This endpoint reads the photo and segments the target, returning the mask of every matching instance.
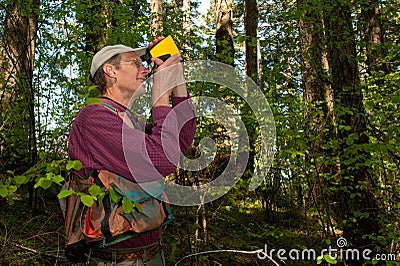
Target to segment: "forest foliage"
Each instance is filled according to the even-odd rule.
[[[193,207],[172,207],[178,219],[165,233],[168,266],[187,255],[208,250],[241,250],[252,251],[264,248],[265,244],[280,249],[325,248],[329,245],[335,246],[339,236],[347,239],[349,248],[370,248],[374,253],[395,254],[400,261],[400,181],[400,138],[399,134],[400,74],[400,4],[398,0],[339,1],[317,0],[251,1],[211,1],[209,10],[199,12],[200,3],[193,1],[96,0],[82,1],[28,0],[0,0],[0,109],[0,205],[4,212],[0,218],[0,262],[11,264],[62,264],[63,238],[61,214],[57,204],[57,194],[70,171],[80,167],[79,162],[68,161],[67,148],[68,134],[74,118],[80,109],[98,96],[95,88],[86,86],[91,57],[103,46],[120,43],[134,47],[145,45],[155,37],[155,30],[160,30],[163,36],[172,35],[179,47],[185,61],[206,60],[226,63],[252,78],[267,99],[273,114],[276,131],[276,144],[272,162],[262,184],[253,192],[248,187],[258,162],[256,158],[260,147],[260,124],[243,98],[220,85],[203,82],[188,84],[192,96],[206,96],[221,99],[238,110],[247,128],[251,144],[250,161],[241,179],[226,195],[212,203]],[[200,141],[208,136],[218,144],[217,153],[212,163],[202,171],[178,171],[169,179],[187,185],[206,183],[218,177],[229,160],[230,147],[226,131],[217,120],[200,116],[194,143],[187,157],[196,158],[201,153]],[[201,265],[263,265],[272,261],[262,261],[253,254],[194,255],[186,260]],[[377,261],[346,261],[326,257],[324,261],[344,265],[379,264]],[[280,261],[274,253],[274,261],[291,265],[311,265],[322,261]],[[162,3],[161,14],[154,13],[152,7],[155,2]],[[15,226],[26,218],[25,231]],[[395,261],[386,260],[386,265],[395,265]],[[26,227],[33,228],[32,234],[26,233]]]

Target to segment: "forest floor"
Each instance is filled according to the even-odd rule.
[[[213,202],[207,204],[202,208],[172,206],[172,210],[176,217],[175,221],[166,228],[163,235],[163,240],[167,265],[272,265],[317,265],[316,260],[279,260],[276,253],[280,249],[284,249],[288,252],[293,249],[302,250],[309,248],[323,248],[323,239],[316,234],[317,230],[310,232],[301,214],[296,211],[271,215],[267,215],[261,204],[254,203],[254,198],[242,196],[238,198],[234,191]],[[0,201],[1,212],[0,221],[0,265],[73,265],[65,261],[63,252],[65,247],[64,227],[62,214],[55,193],[51,196],[46,192],[46,198],[38,197],[37,201],[41,206],[34,211],[27,205],[27,200],[16,201],[14,205],[10,206]],[[265,257],[258,256],[254,251],[262,249],[266,251],[268,255],[272,254],[273,258],[277,264]],[[288,253],[283,254],[288,257]],[[203,252],[209,253],[197,254]]]

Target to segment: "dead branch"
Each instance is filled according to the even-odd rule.
[[[60,260],[66,260],[66,258],[64,256],[60,255],[53,255],[49,254],[27,247],[24,246],[13,242],[12,245],[22,250],[33,253],[39,255],[48,257],[53,258]]]

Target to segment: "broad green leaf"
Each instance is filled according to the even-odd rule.
[[[8,195],[8,189],[6,187],[2,187],[1,189],[0,187],[0,196],[4,198]]]
[[[110,197],[111,201],[115,203],[119,200],[120,197],[118,193],[111,189],[109,190],[108,190]]]
[[[124,213],[128,213],[132,212],[134,206],[133,205],[132,201],[127,198],[128,197],[123,197],[122,204],[122,208],[124,212]]]
[[[41,178],[35,183],[34,187],[35,189],[39,187],[40,187],[40,186],[42,182],[43,178]]]
[[[60,175],[54,175],[52,179],[54,180],[52,181],[59,184],[64,181],[64,178]]]
[[[59,198],[64,198],[69,196],[75,193],[74,191],[70,189],[71,190],[63,190],[56,196]]]
[[[46,179],[48,180],[52,180],[52,179],[54,175],[54,173],[50,172],[48,173],[46,173]]]
[[[9,193],[13,193],[17,191],[18,187],[13,185],[11,185],[10,187],[9,185],[8,191],[9,189]]]
[[[80,160],[75,160],[74,163],[73,168],[76,170],[80,170],[83,166],[82,162],[78,161]]]
[[[72,169],[74,164],[74,162],[72,161],[68,161],[66,165],[66,170],[68,170],[68,171]]]
[[[318,256],[317,259],[317,264],[321,264],[322,262],[323,256],[321,255],[322,256]]]
[[[387,241],[385,237],[383,236],[378,236],[377,239],[380,245],[381,244],[383,246],[387,244]]]
[[[13,179],[13,182],[14,180],[15,184],[20,185],[26,183],[26,182],[29,178],[26,176],[15,176]]]
[[[93,197],[91,195],[83,194],[79,197],[81,198],[81,202],[85,205],[89,207],[92,205],[93,205],[94,201]]]
[[[346,143],[349,147],[350,146],[354,144],[354,139],[350,137],[346,139]]]
[[[82,167],[82,163],[78,160],[74,160],[72,161],[68,161],[66,166],[66,170],[68,170],[68,171],[72,169],[76,170],[80,170]]]
[[[102,202],[105,195],[105,193],[99,193],[96,197],[96,198],[98,202]]]
[[[90,187],[89,188],[88,192],[94,197],[95,197],[101,193],[101,189],[98,185],[94,184]]]
[[[333,264],[337,264],[337,260],[332,257],[328,254],[326,254],[325,253],[324,258],[328,263]]]
[[[396,95],[392,96],[392,101],[395,105],[396,104],[400,103],[400,96],[399,95]]]
[[[374,101],[367,101],[365,104],[365,108],[368,110],[372,110],[374,107]]]
[[[39,159],[43,160],[44,159],[46,158],[47,154],[44,152],[39,152],[38,155]]]
[[[43,189],[47,189],[51,186],[52,182],[52,181],[45,178],[41,178],[35,185],[34,187],[36,188],[38,187],[42,187]]]

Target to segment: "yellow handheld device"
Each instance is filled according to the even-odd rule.
[[[145,55],[141,56],[142,60],[147,62],[150,64],[151,62],[151,58],[159,58],[163,60],[164,61],[170,57],[171,56],[179,53],[179,50],[171,36],[168,36],[149,49],[147,49]]]

